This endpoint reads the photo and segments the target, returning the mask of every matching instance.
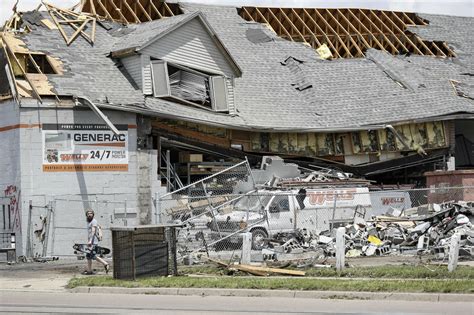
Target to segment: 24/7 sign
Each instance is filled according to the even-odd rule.
[[[43,148],[43,171],[48,172],[102,171],[128,171],[128,125],[118,125],[116,126],[120,133],[116,136],[106,125],[90,124],[42,124]]]

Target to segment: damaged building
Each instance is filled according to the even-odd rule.
[[[2,144],[3,230],[16,232],[17,255],[67,255],[73,241],[81,241],[85,207],[99,208],[99,220],[108,226],[124,220],[130,224],[153,224],[153,201],[156,196],[246,159],[255,167],[265,155],[280,155],[284,160],[308,167],[332,167],[384,184],[425,184],[425,171],[467,169],[474,165],[474,95],[473,18],[358,9],[232,7],[136,0],[82,1],[72,8],[59,8],[44,2],[41,10],[14,13],[2,30],[0,57],[0,139]],[[44,231],[54,226],[54,233]]]

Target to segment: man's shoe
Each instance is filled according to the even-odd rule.
[[[109,264],[105,265],[104,268],[107,275],[108,273],[110,269],[110,268]]]
[[[86,270],[81,273],[84,275],[93,275],[96,274],[92,271],[88,271]]]

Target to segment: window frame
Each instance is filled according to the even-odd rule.
[[[270,202],[268,205],[268,209],[269,213],[275,213],[290,212],[290,204],[289,195],[276,195]],[[280,203],[286,199],[282,199],[285,198],[286,198],[288,208],[287,209],[283,209],[280,207]],[[272,209],[276,209],[278,211],[272,211]]]
[[[175,101],[210,111],[217,112],[222,112],[229,113],[229,93],[227,87],[227,77],[221,75],[205,73],[185,66],[159,59],[150,59],[153,90],[153,97],[170,99]],[[171,94],[171,90],[169,70],[169,65],[180,70],[206,78],[209,83],[208,85],[210,101],[210,107],[204,106],[177,96]],[[220,94],[220,97],[224,96],[225,106],[221,103],[217,104],[218,103],[216,92],[217,90],[216,85],[218,80],[222,80],[221,87],[222,94]],[[161,65],[160,78],[165,80],[165,84],[159,82],[157,77],[155,77],[159,68],[155,69],[155,65]],[[166,91],[166,93],[157,93],[157,88],[159,86],[161,91]],[[221,98],[219,101],[224,101]],[[163,76],[165,73],[166,77]]]

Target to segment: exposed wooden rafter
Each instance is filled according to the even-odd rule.
[[[409,31],[410,26],[426,26],[428,22],[413,13],[359,9],[270,8],[266,7],[242,7],[238,9],[240,16],[247,20],[266,24],[274,30],[276,34],[288,40],[304,43],[316,49],[326,44],[334,58],[352,58],[363,57],[367,49],[374,48],[394,54],[407,53],[432,56],[445,57],[455,56],[454,52],[443,42],[426,41]],[[178,3],[167,3],[162,0],[81,0],[80,11],[94,17],[112,20],[126,24],[131,23],[140,23],[178,15],[182,13]]]
[[[116,21],[124,24],[145,22],[181,14],[181,11],[178,4],[174,3],[167,3],[161,0],[85,0],[80,8],[81,12],[90,14],[94,16]]]
[[[373,10],[351,9],[270,8],[258,7],[241,7],[239,11],[240,16],[249,21],[269,24],[279,36],[292,41],[304,42],[316,48],[326,43],[335,58],[347,58],[362,57],[367,49],[374,48],[394,54],[407,53],[443,57],[454,57],[454,53],[445,42],[426,41],[407,29],[411,26],[426,26],[427,22],[413,13]]]
[[[69,45],[80,35],[85,39],[93,46],[95,38],[96,22],[96,17],[86,16],[67,9],[61,9],[55,6],[44,1],[41,2],[45,7],[54,22],[60,33],[63,37],[67,45]],[[63,26],[68,24],[75,32],[70,36],[68,36]],[[91,23],[91,30],[90,34],[86,34],[85,30]]]

